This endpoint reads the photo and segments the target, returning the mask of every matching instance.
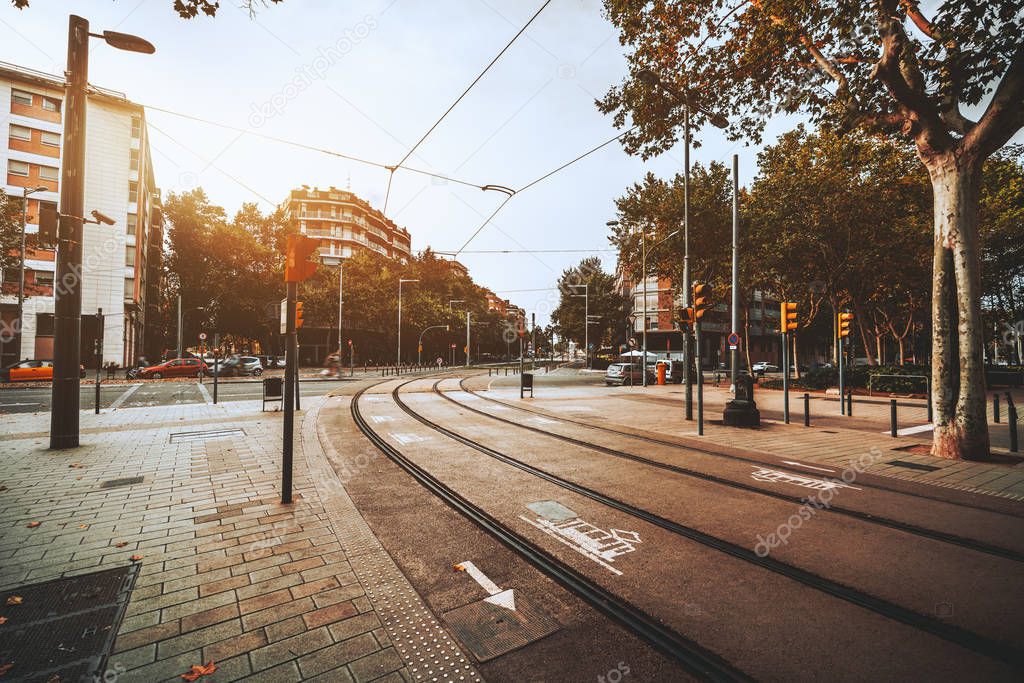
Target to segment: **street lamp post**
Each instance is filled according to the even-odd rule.
[[[24,301],[25,279],[26,244],[26,232],[28,197],[37,192],[42,192],[49,191],[49,188],[42,186],[34,188],[27,188],[23,189],[23,199],[22,216],[20,234],[20,256],[18,302],[18,337],[19,347],[17,355],[19,358],[21,354],[20,348],[24,324]]]
[[[99,34],[90,33],[88,20],[72,14],[69,21],[65,98],[63,159],[60,186],[60,205],[54,313],[54,361],[51,406],[50,449],[76,448],[79,443],[81,305],[81,272],[83,256],[83,227],[87,93],[88,83],[88,40],[90,36],[101,37],[110,45],[118,49],[151,54],[156,50],[150,43],[138,37],[110,31]]]
[[[420,364],[422,363],[421,353],[422,349],[422,342],[424,334],[428,331],[434,329],[444,328],[446,330],[450,330],[450,325],[434,325],[436,326],[431,326],[424,329],[419,336],[418,345],[417,363]]]
[[[396,365],[401,366],[401,325],[402,289],[402,285],[405,283],[418,282],[420,279],[408,279],[400,278],[398,292],[398,307],[397,352]]]

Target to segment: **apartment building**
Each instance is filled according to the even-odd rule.
[[[85,185],[85,213],[97,210],[115,220],[115,226],[88,224],[84,226],[82,282],[82,358],[87,367],[96,367],[94,343],[100,333],[97,312],[103,309],[103,364],[129,365],[144,352],[145,331],[159,314],[158,303],[163,234],[163,220],[151,162],[144,109],[119,92],[91,86],[87,102]],[[63,80],[55,76],[0,62],[0,119],[6,143],[0,144],[0,166],[4,173],[4,190],[10,198],[21,198],[27,190],[46,189],[31,192],[27,202],[26,234],[37,233],[41,205],[58,205],[63,136]],[[28,249],[25,258],[25,303],[20,335],[0,348],[4,365],[24,358],[51,359],[53,351],[54,276],[57,253],[51,248]],[[9,327],[18,319],[19,272],[16,267],[0,274],[0,316]]]
[[[282,206],[296,224],[300,233],[320,240],[320,254],[323,261],[335,261],[349,257],[360,250],[371,250],[403,263],[411,259],[411,238],[408,230],[399,227],[367,202],[351,192],[331,187],[325,190],[304,185],[299,189],[292,190]]]

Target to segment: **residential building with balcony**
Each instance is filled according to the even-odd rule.
[[[290,192],[289,196],[282,205],[301,234],[320,240],[319,252],[323,261],[335,261],[349,257],[361,250],[375,251],[387,257],[404,263],[411,258],[411,236],[405,228],[401,228],[368,203],[351,192],[331,187],[325,190],[303,186]]]
[[[84,205],[87,218],[94,209],[115,220],[115,226],[85,224],[83,246],[81,356],[86,367],[95,367],[94,342],[100,332],[96,312],[103,309],[103,364],[130,365],[143,351],[145,332],[159,313],[157,306],[162,256],[163,224],[159,191],[155,185],[144,110],[121,93],[90,85],[87,101]],[[58,207],[61,162],[63,158],[64,81],[60,77],[0,62],[0,111],[7,113],[0,120],[5,136],[0,144],[0,166],[4,174],[3,189],[10,198],[21,198],[26,189],[47,188],[28,196],[26,234],[37,233],[41,205]],[[55,253],[53,248],[28,249],[25,258],[25,302],[21,334],[0,349],[4,366],[19,359],[51,359],[53,354]],[[0,315],[6,324],[15,325],[20,274],[15,267],[0,275]]]

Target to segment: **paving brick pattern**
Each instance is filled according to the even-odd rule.
[[[108,666],[120,682],[177,680],[193,665],[215,660],[218,669],[210,681],[252,680],[401,681],[428,679],[426,668],[413,672],[394,644],[398,638],[409,651],[392,604],[382,609],[380,580],[363,583],[352,564],[388,575],[387,588],[402,593],[405,612],[419,619],[434,619],[379,544],[370,555],[350,557],[339,538],[362,522],[321,450],[315,424],[320,398],[307,400],[295,457],[295,501],[290,507],[279,504],[281,416],[259,413],[259,401],[121,410],[94,416],[83,414],[83,447],[65,452],[46,451],[46,415],[5,416],[0,445],[0,551],[0,588],[6,592],[21,584],[128,563],[137,555],[142,568]],[[172,433],[229,428],[244,430],[236,437],[169,443]],[[144,482],[103,489],[103,481],[140,476]],[[368,548],[376,541],[366,527],[358,541]],[[457,647],[448,639],[445,654],[463,658]],[[4,611],[11,623],[18,617],[10,606]],[[467,663],[465,681],[477,678]]]

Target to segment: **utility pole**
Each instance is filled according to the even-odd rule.
[[[182,330],[183,319],[182,298],[180,292],[177,296],[177,325],[176,346],[177,358],[182,358],[183,348],[183,328]]]
[[[689,108],[688,104],[684,104],[684,215],[683,219],[684,227],[684,245],[683,304],[684,308],[689,308],[691,304],[690,292],[691,288],[688,230],[689,226],[689,189],[690,167],[690,137]],[[684,322],[682,326],[683,334],[683,349],[685,392],[685,420],[693,420],[693,379],[690,366],[691,362],[691,349],[689,323]]]
[[[297,374],[296,361],[296,318],[297,282],[290,281],[285,284],[287,288],[286,301],[286,368],[284,384],[283,448],[282,469],[282,486],[281,503],[287,504],[292,502],[292,485],[294,426],[295,394]]]
[[[532,352],[531,359],[531,370],[535,372],[536,366],[536,358],[537,354],[536,339],[536,330],[535,313],[531,311],[531,348]],[[589,327],[589,318],[588,316],[587,321]]]
[[[338,343],[338,376],[341,376],[342,359],[343,339],[342,320],[343,322],[343,263],[339,256],[339,305],[338,312],[339,320]]]
[[[104,317],[102,308],[98,308],[96,317],[97,321],[97,336],[95,342],[96,370],[95,381],[95,393],[94,406],[95,414],[100,414],[101,377],[102,361],[104,346],[104,338],[105,328]]]
[[[739,223],[738,198],[738,155],[734,153],[732,168],[732,270],[731,277],[732,281],[731,304],[731,332],[737,332],[739,327],[739,266],[738,245]],[[736,348],[730,349],[731,381],[731,391],[735,392],[736,383],[738,375],[738,368],[739,352],[737,343]]]
[[[54,321],[54,365],[52,386],[50,444],[51,449],[73,448],[79,446],[79,430],[81,311],[86,117],[87,99],[89,21],[72,14],[69,21],[67,65],[64,112],[63,149],[55,290]]]
[[[642,263],[642,267],[641,271],[643,299],[642,355],[641,365],[642,381],[642,386],[646,388],[648,386],[647,375],[647,354],[648,300],[646,259],[647,255],[646,242],[646,229],[641,229]]]
[[[466,315],[466,335],[465,358],[465,367],[469,368],[470,362],[470,344],[471,316],[471,311],[467,308]]]

